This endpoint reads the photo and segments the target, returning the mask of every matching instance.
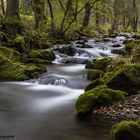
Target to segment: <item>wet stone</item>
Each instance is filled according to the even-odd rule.
[[[116,48],[117,46],[117,48],[122,46],[119,44],[115,44],[110,47]]]

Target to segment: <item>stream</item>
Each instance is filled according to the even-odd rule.
[[[90,81],[88,81],[86,76],[87,70],[85,69],[85,65],[95,58],[109,57],[113,57],[118,54],[114,54],[114,50],[120,51],[124,48],[123,41],[127,38],[121,35],[114,38],[108,38],[108,41],[104,42],[98,41],[96,39],[101,40],[104,38],[98,38],[88,39],[85,43],[86,48],[82,46],[83,40],[72,41],[69,45],[54,45],[51,50],[56,54],[56,59],[53,65],[47,65],[48,72],[43,74],[40,78],[22,82],[1,82],[0,85],[0,139],[4,138],[18,140],[110,140],[110,133],[111,125],[100,124],[99,122],[91,122],[87,120],[82,120],[77,117],[75,106],[75,102],[79,95],[83,93],[85,88]],[[70,48],[67,52],[66,48]]]

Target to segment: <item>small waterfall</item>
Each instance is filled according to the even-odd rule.
[[[67,83],[65,79],[56,79],[54,83],[54,85],[65,85]]]

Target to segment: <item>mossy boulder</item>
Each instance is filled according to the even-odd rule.
[[[28,54],[28,58],[37,58],[45,60],[53,61],[55,58],[55,54],[51,51],[42,49],[38,50],[34,50],[34,49]]]
[[[43,58],[41,59],[50,60],[48,61],[53,61],[55,59],[55,55],[52,51],[46,50],[40,50],[39,52],[42,54]]]
[[[44,65],[48,64],[52,64],[52,62],[47,60],[45,60],[38,58],[29,58],[29,60],[28,58],[26,62],[30,63],[39,64],[46,64]]]
[[[19,63],[13,62],[9,60],[6,61],[8,62],[3,63],[3,64],[0,69],[0,79],[3,80],[25,80],[29,78],[24,74],[24,69],[25,69],[24,65],[22,65]]]
[[[117,90],[121,90],[127,92],[131,95],[132,94],[136,94],[139,89],[140,91],[140,65],[128,64],[127,64],[122,67],[118,67],[111,72],[105,74],[105,76],[103,78],[104,83],[110,88]]]
[[[111,66],[113,62],[112,58],[111,58],[107,57],[109,58],[95,59],[93,60],[92,64],[87,64],[86,68],[89,69],[96,69],[104,71],[107,71],[110,66],[110,64]]]
[[[119,123],[118,123],[112,127],[112,131],[111,132],[113,140],[140,140],[140,125],[136,122],[127,121],[123,121]]]
[[[125,92],[124,92],[117,90],[113,90],[104,85],[100,85],[102,86],[99,86],[93,89],[88,91],[81,95],[80,96],[77,101],[76,104],[76,108],[78,113],[87,113],[91,111],[96,108],[103,106],[109,105],[116,101],[120,100],[124,100],[126,95],[128,94]]]
[[[38,78],[40,75],[41,74],[47,71],[46,67],[43,65],[35,65],[31,64],[33,65],[26,65],[24,71],[25,75],[29,78],[27,79],[34,78]]]
[[[103,76],[104,72],[102,70],[92,69],[88,71],[87,78],[89,80],[96,80],[97,78],[101,78]]]
[[[110,88],[116,90],[121,90],[126,92],[130,94],[128,95],[137,94],[138,90],[140,90],[140,66],[138,63],[137,65],[133,64],[124,64],[126,65],[116,67],[113,71],[105,73],[103,77],[95,80],[90,83],[86,88],[86,91],[90,90],[100,85],[104,84],[108,86]]]
[[[86,87],[85,91],[91,90],[92,89],[100,85],[104,84],[103,80],[101,79],[103,78],[97,78],[97,79],[93,81]]]
[[[25,50],[25,41],[23,36],[19,35],[17,35],[17,38],[16,36],[14,43],[15,41],[15,47],[17,51],[22,52]]]
[[[0,46],[0,54],[11,60],[15,61],[19,61],[20,59],[20,53],[17,51],[15,49],[2,46]]]
[[[0,80],[26,80],[31,78],[35,78],[39,76],[41,74],[45,72],[46,72],[46,66],[42,65],[36,66],[32,64],[28,65],[20,62],[20,53],[16,51],[13,49],[5,47],[0,46]]]
[[[41,58],[39,59],[43,58],[42,54],[37,50],[32,50],[28,55],[29,58]]]
[[[74,55],[76,51],[76,49],[74,47],[70,46],[64,46],[60,48],[57,50],[61,53],[66,54],[70,56],[74,56]]]
[[[133,41],[130,42],[125,45],[125,50],[129,56],[133,51],[133,50],[139,48],[140,46],[140,41],[135,41],[137,40]]]
[[[26,65],[22,63],[18,62],[13,62],[9,60],[4,59],[6,60],[5,61],[1,67],[0,68],[0,79],[3,80],[27,80],[32,78],[36,78],[40,76],[39,75],[45,72],[46,72],[46,67],[41,65],[42,66],[38,66],[38,67],[34,65]]]

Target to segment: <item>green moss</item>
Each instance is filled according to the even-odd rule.
[[[54,61],[53,60],[55,59],[55,55],[52,51],[44,50],[39,50],[39,51],[42,55],[44,60]]]
[[[26,61],[29,63],[40,64],[52,64],[52,62],[50,61],[37,58],[30,58]]]
[[[34,78],[39,77],[39,75],[47,71],[46,67],[43,65],[38,65],[36,66],[32,64],[33,65],[29,65],[25,67],[24,72],[26,76],[27,74],[28,78]]]
[[[19,63],[15,63],[8,61],[10,62],[8,62],[4,65],[3,66],[3,67],[0,72],[0,76],[1,80],[25,80],[29,78],[24,74],[24,72],[25,66]]]
[[[28,80],[28,79],[37,77],[44,72],[46,72],[46,70],[45,66],[40,66],[38,67],[34,65],[26,65],[19,62],[6,61],[8,62],[4,63],[0,70],[0,79],[3,80]]]
[[[130,94],[128,95],[137,94],[138,90],[140,90],[140,66],[138,63],[137,65],[133,64],[127,64],[120,66],[116,67],[113,71],[105,73],[103,77],[99,79],[95,80],[88,85],[86,89],[86,91],[90,90],[98,86],[98,85],[105,84],[110,88],[114,89],[115,90],[121,90],[126,92]]]
[[[120,90],[127,92],[131,95],[131,94],[135,94],[138,92],[136,91],[140,89],[140,65],[137,65],[127,64],[122,67],[118,67],[111,72],[105,74],[105,76],[103,78],[105,85],[106,83],[108,87],[113,89]]]
[[[16,39],[15,37],[15,46],[17,50],[17,51],[22,52],[24,51],[25,43],[24,37],[20,35],[17,35]]]
[[[20,20],[17,20],[17,18],[12,16],[10,18],[9,16],[7,20],[7,18],[3,21],[2,22],[2,23],[4,27],[4,33],[5,31],[8,35],[12,36],[15,36],[16,34],[20,34],[22,30],[22,24]]]
[[[45,50],[41,49],[43,50],[39,49],[41,50],[32,50],[28,55],[29,58],[37,58],[45,60],[53,61],[55,58],[55,54],[51,51]]]
[[[105,33],[103,37],[109,37],[114,38],[119,34],[115,33],[106,33],[106,35]]]
[[[0,46],[0,54],[4,55],[6,57],[11,60],[16,61],[18,61],[20,58],[20,53],[13,49],[14,48],[3,47],[5,46]]]
[[[127,39],[125,40],[124,40],[123,44],[127,44],[133,41],[134,40]]]
[[[94,41],[99,42],[107,42],[111,41],[107,38],[102,38],[104,39],[97,39]]]
[[[9,62],[7,58],[3,55],[0,53],[0,69],[2,69],[4,64],[7,64],[5,63]]]
[[[125,47],[125,49],[128,55],[129,54],[130,55],[134,49],[138,48],[140,45],[140,41],[132,41],[128,43],[127,43]]]
[[[37,50],[32,50],[28,55],[29,58],[43,58],[42,54]]]
[[[100,78],[97,79],[93,81],[86,87],[85,91],[91,90],[92,89],[98,86],[103,84],[103,80]]]
[[[29,29],[33,29],[34,22],[34,18],[33,15],[19,15],[21,16],[21,20],[24,26],[24,28],[25,26],[27,30],[29,27]]]
[[[111,104],[116,101],[125,99],[125,97],[127,94],[128,93],[117,90],[113,90],[108,88],[104,85],[100,85],[102,86],[99,86],[93,89],[88,91],[81,95],[80,96],[77,101],[76,104],[76,108],[78,113],[87,113],[98,107],[105,106]]]
[[[45,72],[46,72],[46,66],[42,65],[37,66],[33,65],[26,65],[18,61],[18,59],[12,58],[16,55],[12,55],[13,53],[11,54],[12,49],[7,48],[2,48],[3,51],[0,52],[0,80],[26,80],[32,78],[38,77],[41,74]],[[8,49],[8,51],[6,50]]]
[[[87,79],[90,80],[96,80],[97,78],[101,78],[103,76],[104,72],[102,70],[92,69],[94,70],[89,70],[87,75]]]
[[[95,69],[102,70],[103,71],[107,71],[108,67],[112,64],[113,61],[112,58],[103,58],[101,59],[94,59],[92,64],[90,64],[87,66],[86,67],[86,68]]]
[[[140,125],[139,127],[138,123],[129,121],[122,121],[122,122],[117,124],[112,127],[112,131],[111,132],[113,140],[140,140]]]
[[[15,43],[17,43],[21,45],[22,46],[24,46],[25,43],[24,38],[23,36],[19,35],[15,38]]]

